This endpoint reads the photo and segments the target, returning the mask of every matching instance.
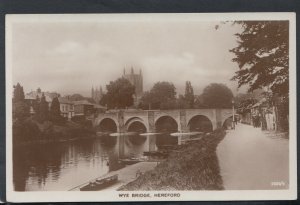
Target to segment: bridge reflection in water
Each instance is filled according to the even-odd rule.
[[[14,149],[13,158],[13,178],[14,186],[16,191],[34,191],[49,190],[64,191],[114,170],[122,168],[124,165],[120,163],[120,159],[133,157],[136,158],[142,157],[144,151],[156,151],[160,145],[173,145],[178,143],[177,138],[169,135],[171,134],[149,135],[142,136],[137,134],[128,135],[128,133],[115,136],[106,135],[99,137],[63,142],[59,142],[43,144],[34,144],[20,147]]]

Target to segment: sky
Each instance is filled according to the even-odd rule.
[[[26,21],[13,23],[12,32],[11,51],[13,84],[19,83],[23,86],[26,93],[39,87],[44,91],[54,91],[64,95],[78,93],[88,97],[91,95],[91,87],[101,86],[105,89],[106,84],[122,76],[124,67],[128,73],[132,66],[137,73],[141,69],[143,74],[144,86],[144,91],[149,90],[157,81],[166,81],[171,82],[175,85],[177,93],[184,93],[185,82],[190,80],[196,95],[202,94],[203,88],[211,83],[225,83],[235,94],[237,90],[237,82],[229,80],[238,69],[237,63],[232,62],[233,54],[228,51],[238,45],[234,34],[240,31],[240,27],[213,21],[191,21],[183,19],[176,21],[153,21],[149,20],[133,21],[122,20],[122,16],[112,21],[64,21],[59,19],[44,21]],[[219,25],[217,30],[215,25]]]

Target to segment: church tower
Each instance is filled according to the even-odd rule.
[[[135,90],[136,94],[137,97],[141,97],[143,93],[143,80],[141,68],[139,74],[135,74],[134,69],[135,68],[131,67],[130,72],[130,74],[126,74],[125,68],[123,72],[123,77],[128,80],[131,84],[135,86]]]

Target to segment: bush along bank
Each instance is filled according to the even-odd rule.
[[[134,181],[122,186],[119,190],[125,191],[144,190],[223,190],[223,184],[216,152],[217,145],[225,137],[225,131],[222,129],[218,129],[211,134],[202,138],[202,139],[189,144],[181,145],[179,149],[172,151],[166,161],[162,162],[154,169],[143,174]]]
[[[15,120],[13,123],[13,141],[14,145],[23,145],[35,143],[43,143],[52,142],[65,141],[95,136],[95,132],[93,128],[82,124],[69,121],[62,123],[57,124],[50,121],[45,121],[42,123],[40,123],[35,120],[29,118],[25,120]]]

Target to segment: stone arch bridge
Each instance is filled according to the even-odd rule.
[[[178,132],[190,132],[190,123],[192,119],[198,116],[204,117],[210,121],[213,130],[223,126],[226,119],[232,117],[232,109],[182,109],[180,110],[112,110],[105,113],[101,113],[93,119],[93,126],[97,128],[103,120],[108,119],[114,121],[117,128],[117,132],[126,132],[131,125],[136,122],[142,123],[145,127],[147,132],[151,133],[156,131],[156,125],[157,121],[163,117],[167,117],[171,118],[176,121],[177,125]]]

